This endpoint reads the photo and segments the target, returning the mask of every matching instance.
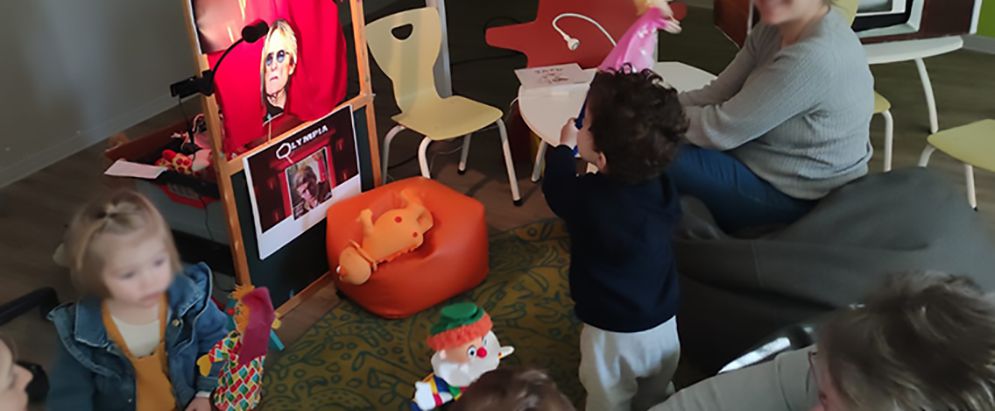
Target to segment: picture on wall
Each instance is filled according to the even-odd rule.
[[[337,2],[329,0],[191,0],[201,49],[212,68],[230,46],[240,39],[242,27],[262,21],[268,25],[268,32],[254,43],[243,42],[235,46],[225,58],[214,77],[217,98],[224,132],[223,148],[227,154],[240,154],[270,139],[278,137],[303,123],[321,118],[333,110],[345,97],[347,68],[345,37],[340,23]]]
[[[309,157],[285,170],[288,186],[293,188],[287,193],[290,195],[294,218],[297,219],[326,201],[332,196],[328,163],[327,158],[327,147],[323,147]]]
[[[350,106],[346,106],[296,133],[288,135],[268,148],[243,158],[256,232],[260,259],[266,258],[324,219],[329,206],[336,201],[361,193],[361,182],[353,114]]]

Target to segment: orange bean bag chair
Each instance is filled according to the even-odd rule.
[[[488,241],[483,204],[430,179],[415,177],[394,182],[332,205],[327,211],[327,256],[338,290],[366,310],[386,318],[404,318],[442,302],[481,283],[488,273]],[[353,242],[362,243],[362,226],[358,220],[362,210],[371,209],[375,218],[390,210],[405,207],[405,202],[401,195],[403,189],[419,198],[431,214],[434,221],[432,228],[426,232],[421,246],[390,261],[379,265],[363,285],[353,285],[340,280],[334,272],[339,265],[339,255]]]

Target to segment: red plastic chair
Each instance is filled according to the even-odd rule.
[[[635,4],[628,0],[540,0],[536,19],[531,22],[491,28],[486,31],[486,42],[493,47],[515,50],[524,53],[527,58],[527,67],[537,67],[576,62],[583,68],[592,68],[599,65],[612,48],[611,43],[596,25],[582,18],[562,16],[556,25],[567,35],[580,41],[576,50],[570,50],[565,39],[557,32],[552,23],[556,17],[564,13],[574,13],[589,17],[601,25],[616,40],[621,37],[638,16]],[[677,19],[682,20],[686,14],[686,4],[675,2],[670,4]]]

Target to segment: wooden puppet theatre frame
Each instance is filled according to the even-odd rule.
[[[214,94],[201,99],[212,146],[212,158],[223,208],[225,212],[236,279],[240,285],[267,286],[273,294],[278,316],[287,313],[318,291],[331,283],[324,246],[325,228],[324,219],[267,257],[261,259],[256,249],[256,236],[249,196],[252,189],[247,182],[244,159],[274,146],[286,137],[302,131],[322,119],[306,121],[279,135],[272,135],[266,141],[237,154],[226,153],[222,121],[218,99]],[[359,86],[358,96],[347,97],[332,112],[351,106],[356,140],[356,149],[359,153],[358,168],[364,191],[381,184],[379,151],[365,32],[365,19],[362,0],[349,0],[355,57]],[[211,69],[207,54],[203,53],[192,0],[182,0],[186,11],[189,39],[197,65],[202,72]]]

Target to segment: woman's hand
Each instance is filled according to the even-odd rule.
[[[669,5],[669,1],[658,1],[662,16],[666,19],[666,24],[663,28],[663,30],[669,33],[674,34],[680,33],[682,29],[678,20],[674,18],[674,14],[672,10]]]
[[[203,397],[195,397],[190,403],[187,407],[185,411],[212,411],[211,404],[209,398]]]
[[[575,125],[576,119],[571,117],[561,129],[559,145],[565,145],[572,148],[576,146],[578,130]]]
[[[658,8],[661,12],[662,17],[667,21],[666,25],[662,28],[663,30],[673,34],[679,33],[681,29],[679,21],[674,18],[674,14],[670,6],[668,0],[635,0],[637,3],[637,7],[640,14],[644,13],[648,8],[653,7]]]
[[[674,13],[669,5],[669,1],[665,0],[657,0],[653,2],[653,6],[658,7],[661,11],[662,16],[669,19],[673,19]]]

